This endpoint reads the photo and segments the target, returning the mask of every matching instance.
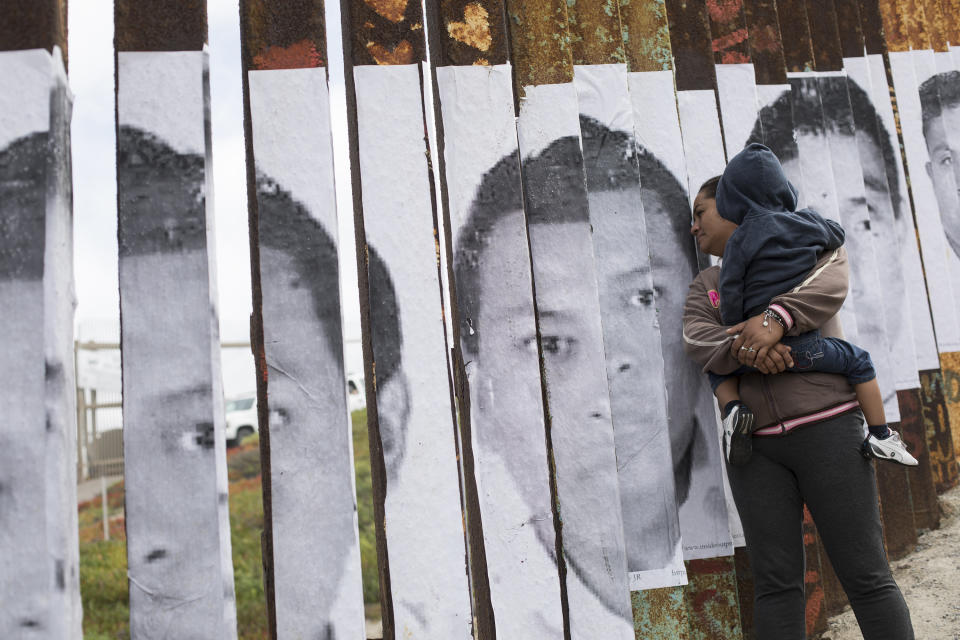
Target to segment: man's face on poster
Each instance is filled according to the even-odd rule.
[[[865,132],[857,131],[855,136],[834,137],[829,141],[830,145],[844,144],[852,146],[851,153],[858,153],[862,146],[870,151],[859,154],[864,190],[860,190],[860,183],[856,180],[835,180],[836,196],[842,217],[856,215],[865,205],[869,211],[869,228],[845,229],[848,234],[870,232],[876,256],[876,263],[881,284],[896,282],[903,277],[898,275],[900,267],[898,238],[904,231],[898,227],[902,223],[895,214],[887,181],[886,170],[880,148]],[[799,154],[819,152],[826,143],[822,134],[798,130],[796,136]],[[902,316],[904,311],[900,307],[885,314],[886,326],[876,328],[889,334],[892,339],[898,339],[905,328]],[[798,175],[800,170],[798,158],[791,158],[782,163],[788,175]],[[815,201],[810,204],[815,210],[820,206]]]
[[[960,105],[945,106],[939,115],[926,122],[923,127],[929,158],[926,169],[933,184],[944,231],[953,251],[960,257],[960,193],[960,152],[952,146],[950,141],[960,136]]]
[[[658,332],[657,305],[676,304],[672,297],[673,290],[662,279],[665,274],[659,268],[653,280],[646,254],[647,244],[642,220],[633,219],[641,193],[638,183],[637,189],[590,192],[591,212],[602,212],[607,215],[593,217],[598,282],[602,307],[611,405],[613,409],[625,535],[629,569],[634,571],[664,567],[672,556],[676,540],[672,468],[670,443],[675,436],[677,444],[690,437],[689,430],[682,427],[667,435],[668,426],[664,412],[664,379],[659,375],[662,365],[660,336]],[[648,214],[666,220],[658,198],[651,195],[641,199],[655,209]],[[677,367],[684,372],[667,369],[668,378],[684,374],[690,367]],[[677,261],[671,268],[683,268]],[[694,425],[691,418],[685,425]]]
[[[524,476],[528,463],[514,458],[517,451],[544,450],[545,435],[541,429],[519,429],[520,425],[537,424],[538,419],[528,412],[541,412],[541,382],[539,376],[518,380],[514,371],[528,369],[523,365],[538,356],[537,336],[532,323],[519,339],[508,338],[506,331],[483,331],[483,327],[511,324],[529,325],[530,294],[529,263],[510,259],[527,254],[527,241],[523,229],[523,212],[518,210],[504,215],[488,233],[479,270],[480,305],[476,315],[479,330],[478,353],[466,355],[475,362],[478,401],[473,410],[483,412],[485,428],[480,445],[501,457],[514,477],[516,487],[528,505],[541,505],[544,488]],[[589,316],[581,301],[593,295],[594,274],[586,268],[582,277],[569,278],[568,256],[558,251],[548,251],[539,256],[537,296],[543,358],[552,363],[553,374],[576,376],[589,355],[583,346],[601,338],[590,334],[599,330],[599,323]],[[587,390],[549,397],[551,413],[577,423],[577,429],[552,429],[553,447],[580,452],[579,475],[569,483],[580,488],[577,494],[566,496],[567,503],[577,501],[571,511],[589,520],[591,510],[600,514],[607,510],[593,497],[608,492],[596,487],[610,479],[594,472],[605,464],[604,449],[609,446],[607,398],[592,397]],[[531,225],[530,233],[538,235],[538,244],[560,247],[569,246],[590,232],[587,221]],[[605,603],[616,603],[623,594],[599,592],[599,586],[610,582],[590,573],[597,563],[580,562],[581,553],[588,557],[597,555],[597,550],[580,550],[567,544],[564,554],[590,589]],[[552,554],[556,544],[551,515],[541,514],[547,520],[532,522],[546,551]],[[573,380],[554,380],[556,387],[572,390],[587,389]]]

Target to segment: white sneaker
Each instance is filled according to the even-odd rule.
[[[753,413],[745,404],[737,403],[722,421],[724,433],[724,450],[728,463],[732,465],[742,465],[748,462],[752,454],[752,434],[755,418]]]
[[[874,457],[881,460],[887,460],[899,463],[908,466],[917,466],[918,462],[907,450],[905,444],[896,431],[891,430],[891,435],[886,438],[881,439],[876,437],[872,434],[868,435],[863,444],[864,451],[867,451]]]

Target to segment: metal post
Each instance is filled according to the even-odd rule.
[[[107,494],[106,474],[101,472],[100,477],[101,500],[103,528],[103,539],[108,542],[110,538],[109,531],[109,514]]]

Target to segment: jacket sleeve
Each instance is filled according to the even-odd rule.
[[[805,209],[795,213],[805,216],[819,231],[821,235],[820,239],[824,246],[824,251],[830,251],[842,246],[845,240],[845,232],[842,226],[838,223],[832,220],[827,219],[813,210]]]
[[[685,353],[701,367],[704,372],[711,371],[718,374],[730,374],[738,368],[741,364],[730,355],[730,344],[733,338],[725,333],[727,327],[722,324],[719,311],[712,303],[708,290],[704,283],[702,273],[690,285],[684,308],[683,321],[683,339]]]
[[[745,252],[741,244],[742,238],[739,234],[731,237],[726,246],[718,284],[718,290],[721,302],[721,319],[730,324],[735,324],[743,318],[745,312],[744,307],[744,282],[746,267],[751,256]]]
[[[787,323],[787,335],[796,335],[821,327],[838,313],[846,297],[849,283],[849,270],[846,250],[842,247],[823,253],[814,268],[800,284],[786,293],[776,297],[771,302],[770,307],[781,313]]]

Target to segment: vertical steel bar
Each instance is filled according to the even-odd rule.
[[[258,368],[261,458],[263,465],[265,527],[263,556],[271,631],[274,637],[361,634],[364,622],[350,421],[347,416],[338,274],[337,217],[334,188],[329,96],[327,86],[327,52],[323,2],[264,2],[252,0],[240,4],[253,289],[256,302],[252,319],[252,345]]]
[[[377,418],[370,442],[379,443],[385,471],[384,542],[389,552],[389,579],[393,630],[385,627],[385,634],[463,638],[471,634],[472,621],[460,487],[458,440],[455,428],[440,277],[438,201],[430,148],[423,133],[429,128],[426,108],[432,117],[423,15],[420,2],[369,3],[356,1],[341,4],[351,26],[345,33],[352,56],[344,71],[352,77],[348,98],[357,115],[351,118],[351,145],[356,145],[359,173],[354,183],[362,205],[356,210],[358,254],[365,259],[361,268],[368,287],[370,344],[375,367],[372,373],[376,389]],[[434,524],[426,535],[417,528],[429,517]]]
[[[76,497],[76,390],[73,343],[72,186],[71,181],[70,118],[72,102],[66,74],[66,1],[48,0],[41,2],[14,1],[5,6],[5,22],[0,28],[0,76],[6,80],[0,99],[5,124],[0,132],[0,187],[5,195],[0,202],[0,216],[5,230],[0,239],[0,327],[12,338],[5,351],[6,372],[0,402],[8,411],[0,432],[0,599],[0,636],[30,638],[80,638],[82,612],[80,607]]]
[[[213,235],[212,168],[206,9],[204,0],[119,0],[114,7],[115,20],[119,268],[123,373],[125,515],[132,635],[148,634],[160,626],[170,635],[189,637],[201,632],[212,638],[236,638],[236,617],[229,520]]]
[[[560,572],[570,638],[633,636],[613,429],[603,350],[601,319],[582,152],[580,145],[578,105],[575,89],[566,0],[553,0],[535,3],[506,1],[512,58],[520,103],[517,123],[524,207],[528,223],[538,328],[537,346],[543,368],[548,430],[548,445],[555,467],[557,507],[562,516]],[[576,352],[566,349],[571,330],[579,336]]]

